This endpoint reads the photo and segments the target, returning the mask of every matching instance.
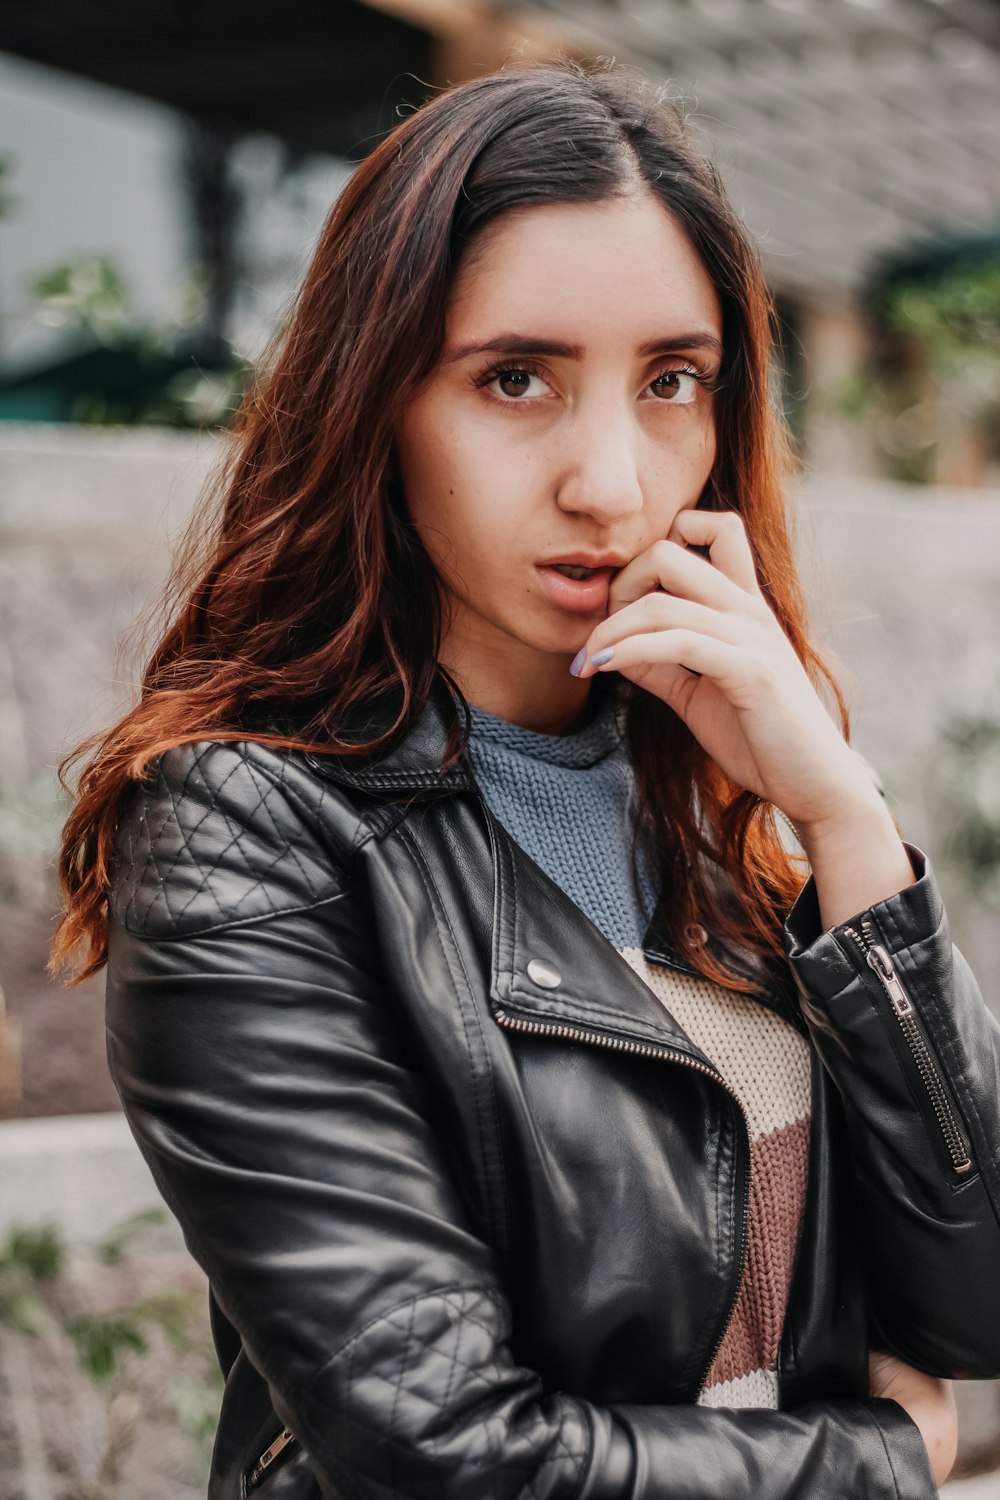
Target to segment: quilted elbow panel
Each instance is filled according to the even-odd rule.
[[[505,1304],[487,1287],[453,1286],[415,1295],[357,1332],[313,1382],[310,1404],[315,1421],[328,1430],[329,1412],[336,1411],[333,1467],[342,1464],[360,1493],[382,1500],[418,1496],[430,1499],[490,1496],[490,1500],[541,1500],[550,1493],[574,1494],[587,1468],[590,1443],[589,1427],[581,1406],[566,1395],[544,1393],[540,1377],[515,1363],[506,1340],[509,1318]]]

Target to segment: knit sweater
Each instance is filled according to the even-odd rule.
[[[732,1407],[778,1407],[777,1357],[805,1197],[810,1115],[809,1047],[797,1030],[765,1006],[705,979],[695,979],[645,959],[641,947],[656,889],[655,873],[644,860],[639,867],[638,892],[633,885],[631,864],[637,793],[622,730],[620,705],[611,691],[596,691],[593,718],[575,734],[553,735],[527,730],[474,706],[468,752],[475,777],[491,810],[515,840],[582,911],[646,983],[686,1034],[713,1062],[744,1107],[751,1144],[748,1241],[745,1265],[733,1315],[697,1401],[703,1406]]]

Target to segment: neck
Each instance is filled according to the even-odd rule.
[[[538,694],[535,683],[512,682],[502,677],[465,671],[442,656],[442,664],[447,667],[470,705],[530,731],[551,735],[569,735],[582,729],[591,719],[597,690],[589,682],[577,683],[571,677],[572,691],[560,684],[552,683],[548,695]]]
[[[470,704],[520,727],[544,734],[567,735],[582,729],[591,717],[594,691],[591,681],[581,681],[571,676],[568,669],[573,652],[540,651],[508,637],[501,642],[478,638],[478,632],[466,620],[461,631],[454,630],[445,635],[439,661],[449,671]]]

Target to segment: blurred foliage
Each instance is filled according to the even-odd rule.
[[[67,1321],[66,1330],[76,1349],[82,1367],[94,1381],[107,1381],[121,1372],[123,1356],[130,1351],[143,1354],[149,1350],[149,1330],[153,1327],[161,1328],[169,1343],[176,1348],[184,1348],[196,1333],[202,1319],[201,1305],[185,1294],[162,1293],[141,1300],[126,1308],[95,1315],[84,1314]]]
[[[114,1500],[121,1492],[123,1462],[141,1435],[144,1406],[135,1363],[155,1353],[158,1341],[175,1351],[178,1373],[165,1392],[165,1399],[201,1457],[201,1480],[205,1479],[224,1385],[212,1344],[203,1297],[187,1292],[160,1289],[110,1309],[89,1305],[88,1276],[81,1273],[81,1259],[107,1271],[128,1270],[129,1257],[141,1244],[143,1233],[167,1220],[165,1210],[157,1207],[127,1218],[84,1255],[78,1249],[72,1253],[54,1226],[13,1230],[0,1251],[0,1322],[12,1336],[45,1346],[51,1359],[73,1351],[80,1374],[99,1397],[105,1420],[95,1469],[72,1475],[72,1500]]]
[[[869,291],[866,304],[876,346],[868,362],[845,377],[812,394],[812,411],[846,420],[873,440],[889,478],[912,483],[951,482],[946,471],[954,467],[956,451],[964,455],[967,472],[1000,460],[1000,246],[954,257],[934,267],[887,275]]]
[[[938,406],[921,382],[910,375],[887,374],[865,367],[831,384],[812,398],[817,414],[827,413],[846,419],[854,426],[870,432],[885,469],[887,477],[904,483],[931,484],[936,479],[936,461],[940,440]]]
[[[149,1346],[141,1328],[141,1315],[135,1307],[122,1312],[106,1313],[99,1316],[84,1315],[73,1319],[67,1324],[66,1331],[76,1347],[82,1368],[96,1381],[104,1381],[115,1375],[120,1367],[121,1355],[128,1349],[144,1354]]]
[[[883,294],[882,307],[891,328],[916,340],[924,352],[928,370],[952,403],[972,416],[995,417],[1000,408],[1000,251],[995,259],[968,265],[956,265],[931,279],[891,287]]]
[[[64,1249],[57,1231],[51,1225],[33,1229],[15,1229],[11,1231],[4,1251],[0,1253],[0,1266],[18,1267],[35,1281],[41,1282],[51,1281],[62,1269],[65,1257]]]
[[[42,1286],[54,1280],[63,1268],[65,1256],[64,1248],[56,1230],[49,1225],[34,1229],[13,1229],[0,1252],[0,1323],[32,1337],[39,1337],[52,1328],[54,1321],[47,1302],[41,1292]]]
[[[982,714],[957,716],[945,729],[926,774],[930,792],[929,803],[934,808],[948,862],[979,899],[1000,910],[1000,707]]]
[[[226,425],[239,403],[252,373],[251,363],[226,344],[206,336],[204,329],[213,273],[206,267],[193,267],[175,292],[171,307],[157,320],[141,313],[133,286],[112,255],[82,252],[38,271],[29,280],[23,304],[4,310],[0,328],[3,332],[32,321],[66,333],[69,352],[62,366],[57,358],[49,370],[0,382],[0,398],[8,384],[20,390],[43,387],[42,403],[52,400],[51,390],[64,390],[68,409],[59,409],[58,418],[93,425],[156,425],[200,429]],[[0,220],[13,217],[21,199],[9,188],[16,164],[10,153],[0,153]]]
[[[18,196],[10,191],[9,181],[14,169],[13,157],[8,153],[0,153],[0,220],[11,217],[15,208],[19,201]]]
[[[223,1378],[220,1371],[214,1379],[195,1379],[184,1375],[174,1381],[168,1395],[176,1417],[180,1425],[204,1451],[210,1452],[218,1423]]]
[[[154,1207],[134,1214],[115,1227],[96,1248],[97,1257],[106,1265],[115,1265],[120,1264],[135,1240],[145,1229],[162,1224],[167,1219],[163,1208]]]
[[[969,264],[957,264],[928,279],[891,286],[882,294],[882,312],[891,329],[918,344],[926,371],[944,410],[979,424],[986,434],[995,438],[1000,421],[1000,251],[995,259]]]
[[[224,426],[238,406],[251,373],[251,364],[233,353],[227,365],[207,364],[198,349],[198,331],[205,291],[201,278],[192,272],[169,314],[159,321],[143,319],[136,308],[134,294],[126,278],[111,257],[91,254],[74,257],[35,275],[30,288],[37,319],[117,356],[117,369],[108,363],[108,380],[77,392],[69,417],[73,421],[96,425],[158,425],[202,429]]]
[[[877,377],[884,393],[874,401],[877,438],[889,461],[891,477],[928,482],[937,478],[936,467],[943,447],[963,428],[986,456],[1000,460],[1000,249],[980,259],[957,259],[931,272],[890,281],[877,293],[873,305],[876,319],[894,344]]]
[[[83,255],[38,274],[32,282],[32,292],[37,304],[37,319],[49,327],[70,327],[93,336],[98,341],[110,343],[130,339],[131,333],[128,286],[124,277],[107,256]]]

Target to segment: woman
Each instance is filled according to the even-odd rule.
[[[109,1060],[133,1132],[211,1285],[217,1346],[227,1376],[210,1496],[653,1497],[928,1496],[950,1468],[956,1439],[949,1379],[1000,1370],[998,1040],[973,978],[950,944],[932,869],[897,827],[817,689],[831,682],[808,639],[782,511],[780,434],[768,398],[769,307],[750,243],[673,107],[623,69],[562,64],[505,71],[445,92],[403,122],[358,169],[333,210],[269,373],[244,402],[214,528],[196,522],[173,622],[149,662],[140,704],[93,746],[61,861],[68,906],[54,960],[89,942],[81,975],[107,961]]]

